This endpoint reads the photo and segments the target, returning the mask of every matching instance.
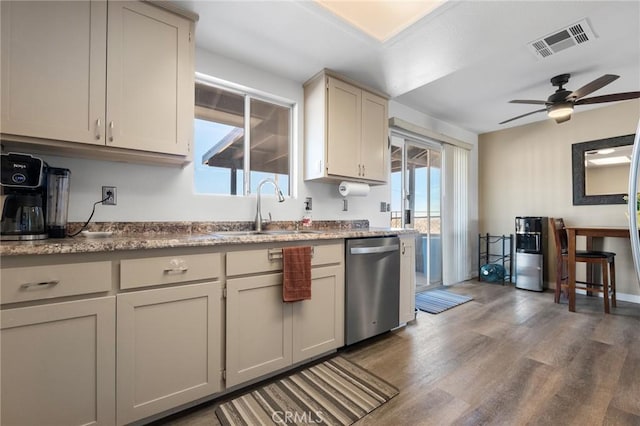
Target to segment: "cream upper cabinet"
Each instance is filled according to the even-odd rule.
[[[386,99],[363,90],[362,95],[362,138],[360,154],[362,169],[362,175],[365,179],[385,182],[388,180],[389,166],[388,115],[388,103]]]
[[[5,134],[10,134],[93,144],[104,144],[107,29],[107,3],[103,1],[62,2],[2,1],[1,6],[2,22],[1,132]]]
[[[143,2],[112,1],[108,5],[107,81],[107,130],[107,145],[117,147],[184,155],[188,153],[193,123],[194,99],[193,48],[191,22],[185,18]]]
[[[101,1],[63,2],[26,2],[2,2],[2,134],[6,135],[131,149],[139,151],[185,156],[189,153],[192,136],[193,104],[193,21],[145,2]]]
[[[115,296],[1,310],[0,314],[1,364],[1,415],[3,425],[114,425],[115,418]]]
[[[333,181],[345,179],[354,180],[375,184],[386,183],[388,179],[388,104],[387,99],[331,76],[322,73],[305,84],[305,179]]]
[[[327,78],[328,85],[327,108],[327,160],[326,164],[327,174],[352,177],[361,175],[361,161],[362,111],[362,90],[333,78]]]
[[[415,251],[415,235],[400,235],[401,252],[400,263],[400,294],[399,319],[400,323],[406,323],[415,319],[415,294],[416,284]]]

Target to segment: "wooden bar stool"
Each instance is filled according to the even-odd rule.
[[[616,308],[615,269],[615,253],[603,251],[585,250],[576,250],[576,262],[582,262],[588,265],[600,265],[602,273],[602,284],[598,283],[581,281],[576,281],[576,289],[584,290],[588,292],[603,293],[605,313],[610,313],[609,297],[611,297],[611,305]],[[568,238],[564,223],[562,218],[553,218],[549,217],[549,227],[553,232],[556,249],[556,278],[555,295],[554,299],[555,303],[559,303],[560,299],[561,290],[568,290],[568,277],[567,273],[568,257]]]

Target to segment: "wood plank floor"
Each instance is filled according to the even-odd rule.
[[[472,296],[473,301],[436,315],[419,312],[416,321],[405,328],[340,351],[342,355],[398,387],[401,394],[355,424],[362,425],[620,425],[640,425],[640,305],[620,302],[610,315],[603,315],[602,300],[578,296],[577,313],[569,313],[566,304],[553,304],[553,294],[530,292],[507,286],[470,281],[450,287],[451,291]],[[218,425],[214,410],[218,400],[158,422],[178,426]]]

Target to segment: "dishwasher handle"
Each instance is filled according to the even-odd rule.
[[[383,246],[367,247],[354,247],[350,248],[350,254],[354,255],[363,254],[373,254],[391,252],[396,251],[400,248],[398,244],[394,244],[392,245]]]

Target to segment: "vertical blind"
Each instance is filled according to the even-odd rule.
[[[469,152],[465,149],[456,146],[445,144],[445,160],[443,200],[446,218],[443,218],[443,284],[448,285],[463,281],[471,278],[471,272],[472,258],[470,250],[469,231]]]

